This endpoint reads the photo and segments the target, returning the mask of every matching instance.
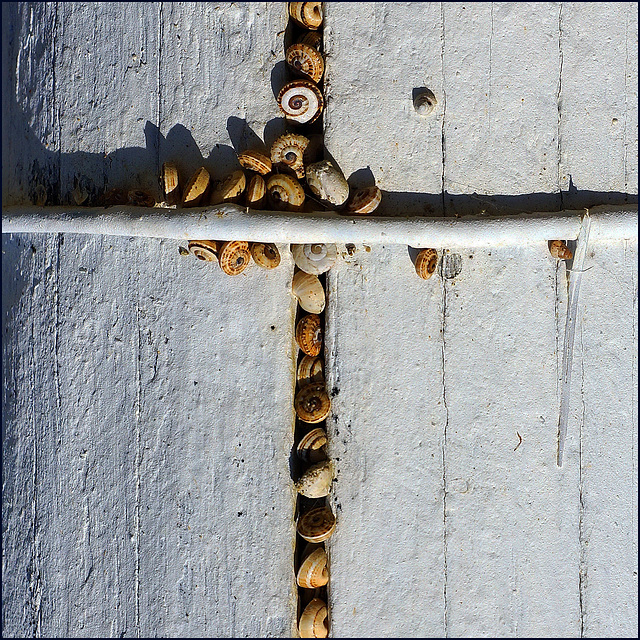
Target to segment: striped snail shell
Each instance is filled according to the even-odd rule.
[[[563,241],[559,240],[555,240],[550,242],[549,249],[550,253],[554,258],[559,259],[563,259],[570,260],[574,257],[572,252]]]
[[[179,178],[177,168],[174,163],[165,162],[162,166],[162,185],[164,197],[168,204],[177,204],[180,200]]]
[[[346,211],[358,214],[368,214],[373,212],[381,202],[382,194],[381,190],[377,186],[360,189],[354,192],[347,203],[346,207]]]
[[[323,379],[323,362],[321,357],[305,355],[299,363],[297,371],[297,380],[300,387],[313,382],[321,382]]]
[[[326,638],[328,635],[327,621],[328,613],[327,607],[324,601],[318,598],[314,598],[305,608],[302,613],[298,624],[299,633],[301,638]]]
[[[155,198],[149,193],[143,190],[136,189],[128,191],[128,203],[134,206],[151,207],[155,206],[156,202]]]
[[[289,12],[291,17],[298,25],[311,30],[316,30],[321,26],[323,19],[322,2],[289,2]]]
[[[250,180],[245,193],[245,200],[246,206],[256,210],[262,209],[264,205],[266,197],[266,187],[265,182],[262,176],[258,174],[254,174]]]
[[[243,272],[249,264],[251,257],[248,242],[242,241],[230,241],[222,244],[219,253],[219,260],[220,266],[225,273],[229,275],[237,275]]]
[[[302,309],[310,313],[320,314],[324,309],[326,300],[324,289],[317,276],[298,271],[293,277],[292,286],[292,292],[298,299],[299,304]]]
[[[325,506],[312,509],[299,518],[297,525],[297,530],[301,537],[309,542],[318,543],[327,539],[332,535],[335,530],[336,524],[336,518],[329,507]]]
[[[282,164],[296,172],[297,178],[303,178],[305,174],[304,167],[304,153],[310,141],[305,136],[297,134],[285,134],[277,139],[273,144],[271,150],[271,160],[273,164]]]
[[[322,35],[317,31],[310,31],[303,34],[298,40],[298,44],[305,44],[312,47],[317,50],[320,51],[322,47]]]
[[[301,495],[311,498],[320,498],[328,495],[330,491],[332,482],[334,475],[334,466],[332,460],[324,460],[309,467],[301,477],[295,484],[296,489]]]
[[[420,250],[416,259],[415,267],[417,275],[423,279],[428,279],[432,276],[436,269],[438,258],[437,250],[430,248]]]
[[[251,254],[256,264],[265,269],[272,269],[277,267],[280,263],[280,254],[275,244],[269,243],[252,243],[250,248]]]
[[[325,419],[329,413],[331,408],[331,402],[323,383],[315,383],[304,386],[295,396],[294,405],[298,417],[305,422],[313,424],[318,423]]]
[[[333,265],[337,258],[337,248],[335,244],[314,243],[312,244],[295,244],[291,245],[291,249],[295,263],[301,270],[308,274],[319,275],[329,270]]]
[[[303,188],[297,180],[291,176],[284,174],[275,174],[268,177],[266,183],[267,196],[274,209],[279,210],[299,211],[304,202],[305,196]]]
[[[301,439],[296,449],[297,454],[303,461],[313,463],[323,460],[326,456],[324,450],[327,444],[327,436],[324,429],[319,427],[313,429]]]
[[[264,175],[270,173],[272,166],[270,158],[261,152],[256,150],[249,150],[238,154],[238,161],[244,168],[258,173]]]
[[[246,178],[243,170],[236,170],[224,179],[220,185],[213,191],[210,201],[210,205],[216,205],[225,202],[236,202],[244,191],[246,186]]]
[[[319,82],[324,72],[324,61],[317,49],[306,44],[297,43],[290,46],[286,52],[286,61],[292,71],[297,75],[308,79],[315,83]]]
[[[197,206],[201,203],[202,199],[210,184],[210,174],[204,167],[200,167],[190,178],[182,194],[182,203],[183,207]]]
[[[278,103],[286,118],[300,124],[307,124],[312,122],[320,116],[324,103],[323,97],[321,91],[313,82],[306,80],[294,80],[284,85],[278,96]]]
[[[296,328],[296,341],[301,350],[307,355],[312,356],[318,356],[322,346],[322,331],[321,327],[320,316],[316,314],[309,314],[300,319]]]
[[[200,260],[207,261],[217,261],[218,257],[218,242],[210,240],[197,240],[188,242],[188,250],[192,253]]]
[[[349,186],[341,171],[337,168],[329,161],[324,160],[306,166],[306,180],[309,187],[314,194],[325,204],[333,205],[337,207],[343,206],[349,197]]]
[[[298,585],[303,588],[313,589],[321,587],[327,584],[329,580],[329,573],[327,565],[328,559],[325,551],[323,547],[313,543],[308,543],[303,553],[303,559],[297,573],[296,580]]]

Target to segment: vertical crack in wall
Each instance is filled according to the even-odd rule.
[[[562,40],[563,35],[562,30],[562,17],[563,3],[560,2],[558,18],[558,40],[559,62],[559,68],[558,85],[556,97],[557,110],[558,114],[557,119],[557,159],[558,173],[557,177],[560,199],[560,210],[564,210],[564,204],[562,186],[562,172],[563,168],[562,161],[561,132],[562,106],[561,107],[562,87],[563,61]]]
[[[492,90],[492,53],[494,34],[494,4],[493,1],[490,5],[490,25],[489,48],[489,76],[488,80],[487,103],[488,136],[490,141],[492,132],[491,126],[492,122],[491,102]]]
[[[63,236],[61,232],[56,235],[56,247],[57,251],[56,262],[54,290],[55,319],[54,338],[54,361],[55,365],[54,372],[54,380],[55,384],[57,412],[56,421],[58,428],[58,434],[60,431],[61,407],[60,365],[59,342],[60,312],[60,265],[61,247],[63,243]]]
[[[624,103],[625,107],[624,111],[623,128],[623,165],[624,183],[625,201],[628,201],[628,163],[627,165],[628,155],[627,124],[628,116],[628,83],[627,83],[629,67],[628,35],[629,29],[629,15],[634,3],[630,3],[626,14],[625,35],[625,54],[624,77]]]
[[[586,544],[584,538],[584,515],[585,509],[583,487],[583,430],[586,411],[585,406],[584,383],[584,355],[583,332],[581,325],[580,335],[581,353],[581,393],[582,411],[579,429],[579,520],[578,524],[579,546],[579,595],[580,617],[580,638],[584,637],[586,612],[585,609],[585,598],[587,579]]]
[[[442,285],[442,322],[441,326],[442,340],[442,357],[441,361],[442,369],[442,395],[445,414],[445,419],[443,428],[442,451],[442,479],[443,501],[443,547],[444,569],[443,596],[444,605],[443,620],[445,637],[449,637],[448,620],[448,610],[447,587],[448,578],[447,561],[447,496],[446,473],[446,450],[447,432],[449,417],[446,394],[446,379],[445,375],[446,357],[446,338],[445,334],[446,324],[447,303],[446,294],[446,282],[443,274],[441,277]]]
[[[446,156],[445,133],[446,107],[446,99],[445,66],[444,60],[445,54],[445,19],[443,2],[440,3],[441,13],[441,56],[442,78],[442,97],[443,107],[441,133],[441,145],[442,159],[441,180],[442,202],[442,217],[446,216],[446,204],[445,195],[446,191],[445,184],[445,164]]]
[[[136,290],[136,326],[138,338],[137,342],[136,367],[136,397],[134,414],[135,418],[135,429],[136,447],[134,467],[134,475],[136,484],[135,491],[135,508],[134,512],[135,540],[134,595],[135,599],[135,625],[136,637],[141,637],[140,632],[140,525],[141,491],[140,473],[141,459],[141,438],[140,425],[142,390],[141,372],[142,330],[140,323],[140,292],[138,286]]]

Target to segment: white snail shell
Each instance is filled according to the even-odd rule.
[[[318,275],[327,271],[332,267],[337,258],[337,248],[335,244],[313,243],[315,244],[295,244],[291,245],[291,249],[295,263],[300,269],[306,273],[314,275]]]
[[[286,84],[279,93],[278,98],[278,103],[286,118],[301,124],[311,123],[320,116],[324,103],[323,97],[321,91],[313,82],[306,80],[296,80]]]
[[[426,88],[425,90],[417,94],[413,101],[415,111],[422,116],[428,116],[434,111],[437,104],[437,100],[433,92]]]
[[[296,489],[301,495],[311,498],[320,498],[328,495],[330,491],[332,482],[334,475],[334,466],[332,460],[325,460],[311,465],[302,476],[295,484]]]
[[[341,171],[334,166],[330,161],[323,160],[312,164],[306,167],[306,177],[307,183],[311,190],[323,203],[339,207],[345,204],[349,197],[349,186]]]
[[[197,240],[188,242],[188,250],[192,253],[200,260],[207,261],[218,261],[219,242],[208,240]]]
[[[302,271],[298,271],[293,278],[292,287],[292,291],[297,298],[302,309],[310,313],[319,314],[324,310],[326,298],[323,286],[316,275],[308,274]]]
[[[271,150],[271,160],[273,164],[282,164],[296,172],[297,178],[303,178],[305,174],[304,167],[304,153],[310,141],[305,136],[297,134],[285,134],[277,139],[273,144]]]

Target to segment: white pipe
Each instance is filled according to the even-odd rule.
[[[249,210],[233,204],[187,209],[145,208],[129,206],[114,206],[107,208],[38,207],[34,206],[8,207],[3,210],[2,233],[81,233],[105,235],[169,238],[180,240],[201,239],[258,241],[276,243],[307,243],[318,242],[406,244],[415,247],[443,248],[518,245],[558,239],[572,240],[577,238],[585,210],[525,214],[497,217],[477,217],[449,218],[352,216],[328,212],[299,213]],[[636,238],[638,228],[637,205],[619,206],[602,205],[589,210],[592,222],[591,238]]]

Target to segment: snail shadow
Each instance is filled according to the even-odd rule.
[[[263,141],[248,124],[246,120],[235,116],[232,116],[227,119],[227,131],[233,147],[238,154],[248,150],[258,150],[269,156],[268,148]]]
[[[277,101],[280,92],[287,81],[289,72],[285,61],[279,61],[274,66],[271,72],[270,79],[271,87],[274,98]]]
[[[352,189],[361,189],[375,186],[375,178],[370,166],[365,167],[367,168],[359,169],[351,174],[347,180],[347,181]]]

